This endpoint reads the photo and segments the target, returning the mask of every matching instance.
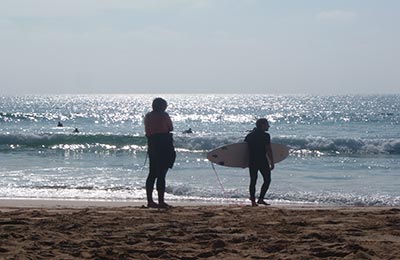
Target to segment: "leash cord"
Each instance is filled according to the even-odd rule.
[[[221,187],[223,193],[225,196],[225,190],[222,183],[216,170],[214,166],[214,163],[211,162],[212,168],[214,172]]]
[[[148,156],[148,152],[146,152],[146,155],[145,160],[143,166],[144,167],[145,167],[147,162]]]

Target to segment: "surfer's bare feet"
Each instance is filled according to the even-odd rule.
[[[268,206],[271,204],[269,204],[263,200],[258,200],[257,203],[263,205]]]
[[[172,208],[172,206],[164,202],[158,204],[158,208]]]
[[[157,203],[153,202],[148,202],[147,207],[150,208],[158,208],[159,206]]]

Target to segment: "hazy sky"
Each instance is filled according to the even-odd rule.
[[[334,94],[359,93],[400,93],[400,1],[396,0],[246,0],[0,0],[0,94],[65,93],[259,93],[272,94],[283,93]]]

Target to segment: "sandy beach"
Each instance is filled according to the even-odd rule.
[[[30,201],[0,200],[0,259],[399,259],[400,251],[400,209],[392,207],[333,207],[266,206],[252,207],[244,205],[184,205],[164,210],[142,208],[139,202],[131,207],[123,203],[114,203],[61,201]]]

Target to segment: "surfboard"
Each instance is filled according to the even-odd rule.
[[[248,148],[248,144],[245,142],[240,142],[238,143],[230,144],[214,149],[207,153],[207,159],[210,161],[219,165],[230,167],[237,167],[244,168],[248,167],[249,153]],[[289,148],[283,144],[271,143],[272,151],[274,159],[274,163],[277,163],[287,158],[289,154]]]

